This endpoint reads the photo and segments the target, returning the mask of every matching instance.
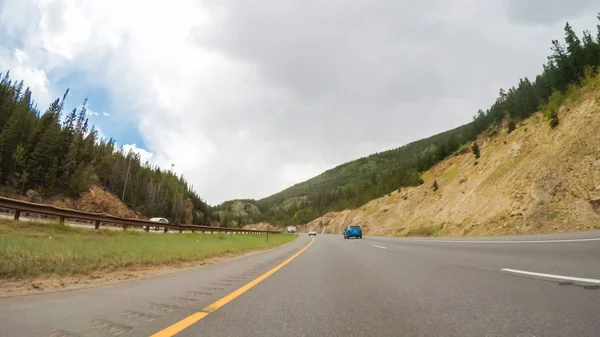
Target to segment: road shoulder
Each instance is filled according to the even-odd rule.
[[[166,275],[204,267],[210,265],[247,257],[257,254],[275,250],[290,245],[297,241],[299,237],[280,246],[266,249],[258,249],[238,254],[229,254],[199,261],[182,263],[174,265],[155,267],[132,268],[127,270],[99,271],[93,272],[89,274],[64,276],[52,275],[46,275],[39,277],[18,280],[0,279],[0,298],[22,296],[66,291],[96,287]]]

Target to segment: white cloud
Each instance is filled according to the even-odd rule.
[[[387,149],[468,121],[478,108],[486,108],[495,98],[498,88],[514,84],[519,77],[536,75],[545,59],[552,38],[562,37],[559,9],[555,23],[540,27],[512,23],[502,1],[460,0],[449,5],[442,0],[403,2],[376,1],[335,3],[307,6],[304,1],[278,0],[261,2],[180,0],[175,2],[126,0],[36,0],[0,1],[0,46],[0,67],[13,69],[13,76],[22,78],[32,87],[36,100],[51,100],[53,89],[47,78],[63,79],[67,74],[80,73],[78,81],[89,85],[71,90],[103,89],[113,110],[91,114],[109,116],[112,123],[135,122],[147,149],[130,144],[124,146],[162,166],[183,173],[201,195],[213,203],[236,197],[262,197],[358,156]],[[593,9],[574,18],[576,30],[595,27]],[[18,38],[19,52],[1,43]],[[103,131],[110,136],[109,125],[103,125]]]
[[[243,129],[245,128],[238,130],[237,134],[237,138],[240,140],[245,140],[249,137],[250,133],[251,132],[247,129]]]
[[[88,107],[86,107],[86,116],[99,116],[100,114],[98,112],[94,111]],[[78,109],[81,109],[82,107],[83,106],[79,106]]]
[[[100,113],[94,110],[92,110],[89,106],[87,107],[86,108],[86,115],[89,116],[101,116],[106,117],[110,116],[110,113],[104,112],[102,112]],[[81,109],[82,106],[79,106],[78,109]]]
[[[142,163],[144,163],[147,161],[152,161],[154,154],[142,148],[138,148],[136,144],[132,144],[126,144],[122,146],[122,150],[123,149],[125,153],[133,152],[139,155]]]
[[[12,80],[23,80],[25,85],[30,88],[34,95],[35,100],[40,103],[41,106],[47,106],[51,100],[51,91],[49,87],[49,82],[44,71],[31,65],[30,59],[28,55],[25,51],[19,49],[15,49],[11,52],[0,45],[0,68],[2,72],[10,70]]]
[[[38,3],[41,9],[41,18],[39,23],[39,27],[42,33],[42,39],[44,48],[50,52],[61,56],[69,60],[73,59],[77,50],[77,46],[90,38],[92,27],[92,23],[82,12],[83,8],[77,5],[77,1],[43,0]]]

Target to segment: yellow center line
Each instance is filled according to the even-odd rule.
[[[173,336],[207,316],[209,314],[225,305],[233,300],[267,278],[290,262],[305,251],[315,241],[311,237],[311,241],[301,250],[286,260],[267,272],[250,282],[222,298],[216,301],[199,312],[197,312],[154,334],[150,337],[168,337]]]

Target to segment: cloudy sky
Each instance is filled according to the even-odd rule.
[[[551,38],[562,38],[566,19],[580,32],[586,28],[595,32],[596,14],[600,9],[596,0],[456,0],[395,1],[379,0],[312,1],[302,0],[183,0],[171,1],[131,0],[0,0],[0,72],[10,68],[14,78],[23,79],[32,89],[41,110],[70,87],[69,106],[78,106],[88,96],[91,120],[105,137],[114,137],[119,144],[166,168],[174,164],[177,172],[184,174],[201,196],[213,204],[232,198],[261,198],[355,158],[391,148],[466,123],[479,108],[488,108],[500,89],[516,83],[519,77],[537,75],[548,54]]]

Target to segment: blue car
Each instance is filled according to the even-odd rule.
[[[352,237],[362,239],[362,231],[359,225],[351,225],[344,229],[344,239],[348,239]]]

